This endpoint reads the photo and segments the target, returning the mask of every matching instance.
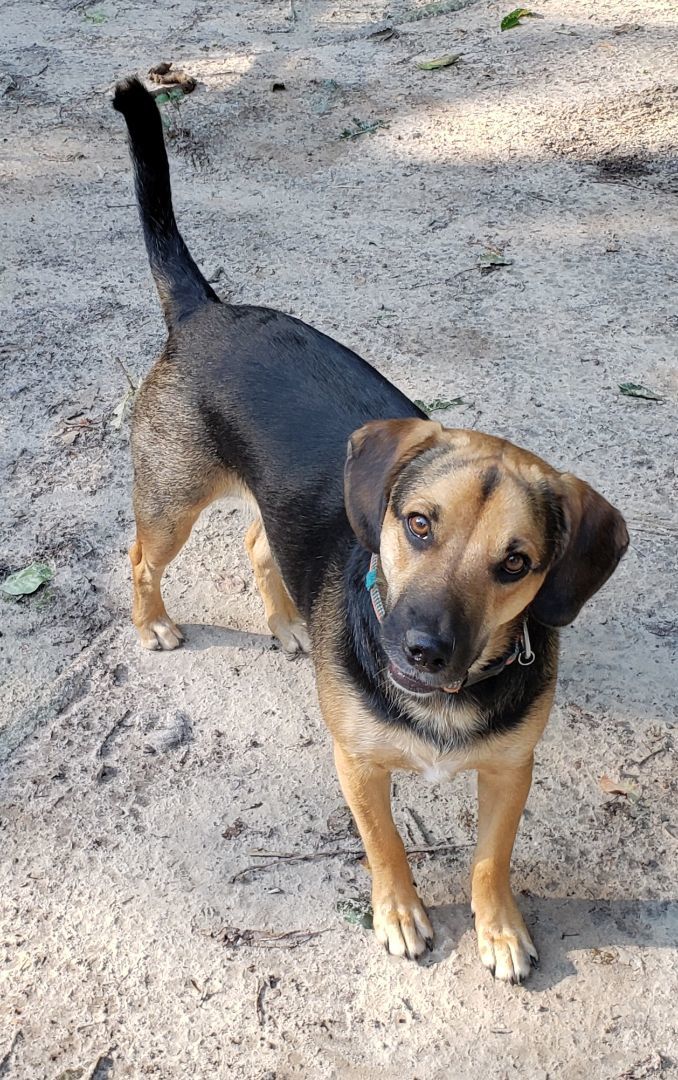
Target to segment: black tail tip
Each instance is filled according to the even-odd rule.
[[[126,117],[133,112],[137,112],[141,109],[148,109],[149,105],[155,110],[156,106],[153,98],[137,77],[129,77],[116,84],[113,97],[113,108]]]

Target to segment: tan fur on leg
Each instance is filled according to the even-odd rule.
[[[365,847],[372,877],[372,898],[374,930],[377,938],[392,954],[416,959],[432,944],[433,932],[424,908],[415,890],[405,850],[392,818],[390,803],[390,772],[348,754],[335,741],[335,761],[343,793],[355,820]]]
[[[177,648],[184,640],[183,634],[167,614],[161,594],[161,579],[167,566],[177,554],[188,538],[200,511],[198,510],[171,524],[163,523],[154,528],[139,524],[136,539],[129,550],[134,586],[133,611],[133,621],[139,633],[141,643],[145,648],[155,650],[160,649],[171,650]]]
[[[482,962],[492,971],[496,978],[518,983],[530,973],[532,961],[537,959],[537,954],[511,891],[509,876],[511,855],[518,827],[531,784],[532,756],[523,766],[478,770],[478,838],[472,873],[472,909],[475,915],[478,945]]]
[[[245,544],[253,569],[258,588],[264,604],[267,621],[272,634],[279,640],[285,652],[291,656],[310,652],[310,642],[305,622],[289,594],[272,554],[261,518],[257,518],[248,529],[245,538]]]

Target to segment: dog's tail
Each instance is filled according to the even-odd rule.
[[[114,108],[124,115],[128,130],[130,152],[134,168],[137,202],[150,264],[167,323],[170,327],[206,303],[220,301],[193,260],[177,227],[172,206],[169,165],[164,142],[160,113],[152,96],[136,78],[129,78],[116,85],[113,101]]]

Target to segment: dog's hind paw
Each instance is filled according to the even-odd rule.
[[[309,655],[311,650],[310,638],[305,624],[301,621],[289,622],[283,618],[273,616],[268,623],[272,634],[276,637],[285,653],[291,658],[302,654]]]

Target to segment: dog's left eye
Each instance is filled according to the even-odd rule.
[[[417,539],[424,540],[428,539],[431,533],[431,524],[427,517],[421,514],[410,514],[407,519],[407,524],[410,531]]]
[[[528,571],[530,565],[529,560],[526,556],[519,553],[510,553],[499,566],[502,573],[513,578],[521,576]]]

